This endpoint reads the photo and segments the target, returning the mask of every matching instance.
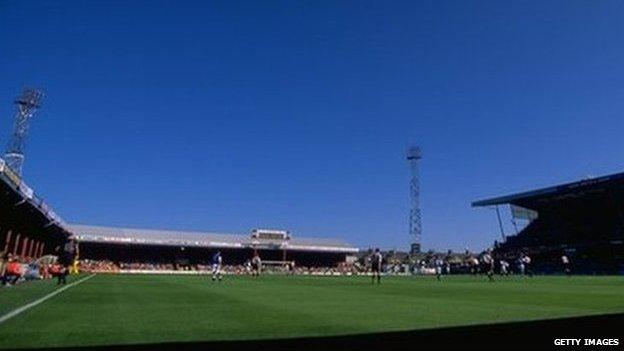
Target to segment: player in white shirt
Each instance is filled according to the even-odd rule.
[[[518,257],[516,260],[516,264],[518,269],[518,273],[521,275],[524,275],[525,273],[525,265],[522,259],[522,257]]]
[[[295,261],[291,261],[287,263],[287,267],[289,275],[294,275],[295,273]]]
[[[571,274],[571,270],[570,265],[571,267],[570,260],[565,254],[561,256],[561,261],[563,268],[564,273],[568,276],[572,275]]]
[[[505,260],[501,260],[499,261],[500,267],[500,274],[503,275],[509,275],[509,263]]]
[[[438,281],[441,281],[442,272],[443,268],[444,262],[441,258],[436,258],[434,261],[435,270],[436,274],[436,277]]]
[[[251,260],[248,259],[245,263],[244,265],[245,271],[247,274],[251,274],[252,272]]]
[[[470,267],[470,271],[473,275],[477,275],[479,272],[479,260],[475,257],[469,257],[468,259],[468,263]]]
[[[484,252],[481,259],[482,263],[482,271],[486,273],[490,281],[493,281],[494,269],[494,260],[491,255],[491,250],[489,249]]]
[[[524,266],[524,272],[531,277],[533,276],[533,273],[531,267],[531,257],[524,253],[521,254],[521,259],[522,263]]]

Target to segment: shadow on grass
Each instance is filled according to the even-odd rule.
[[[546,320],[445,328],[396,332],[364,334],[341,336],[262,340],[191,342],[179,342],[157,344],[121,345],[69,348],[62,348],[62,350],[159,350],[248,350],[252,351],[263,350],[279,351],[284,350],[313,350],[318,351],[341,350],[375,350],[379,351],[392,350],[471,349],[494,349],[498,350],[521,349],[561,349],[562,346],[555,346],[555,339],[567,338],[586,339],[615,339],[619,337],[619,346],[607,346],[606,349],[620,349],[624,343],[621,337],[624,324],[624,313],[614,314]],[[583,349],[584,340],[581,340],[581,347],[563,347],[565,349]],[[601,346],[587,346],[591,349],[602,349]]]

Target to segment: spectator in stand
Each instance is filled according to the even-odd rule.
[[[41,263],[39,265],[39,274],[42,279],[46,279],[50,278],[49,271],[49,267],[47,264]]]
[[[15,285],[22,275],[22,266],[20,262],[18,257],[9,257],[5,272],[2,277],[2,281],[3,285],[8,286]]]
[[[7,264],[8,264],[8,259],[10,256],[11,255],[7,252],[2,251],[1,253],[0,251],[0,277],[4,276]]]
[[[49,266],[48,271],[49,275],[53,278],[59,278],[59,277],[61,274],[62,267],[57,263],[54,263]]]
[[[23,274],[24,279],[28,281],[29,280],[38,280],[42,278],[40,274],[39,264],[33,259],[29,259],[25,270]]]

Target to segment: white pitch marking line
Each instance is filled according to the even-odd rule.
[[[0,316],[0,324],[1,324],[13,317],[17,316],[27,310],[40,304],[58,294],[93,277],[96,274],[91,274],[91,275],[69,284],[58,289],[30,303],[16,309],[4,315]]]

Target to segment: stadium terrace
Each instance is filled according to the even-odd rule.
[[[221,251],[228,264],[242,264],[256,252],[266,261],[282,262],[293,261],[306,266],[333,266],[346,261],[347,255],[357,253],[358,249],[338,239],[301,238],[295,237],[288,231],[257,229],[252,230],[249,235],[163,230],[119,228],[81,225],[69,225],[68,228],[75,234],[80,246],[80,255],[82,259],[124,261],[142,259],[152,262],[165,263],[173,263],[184,266],[204,263],[211,256],[211,252]]]

